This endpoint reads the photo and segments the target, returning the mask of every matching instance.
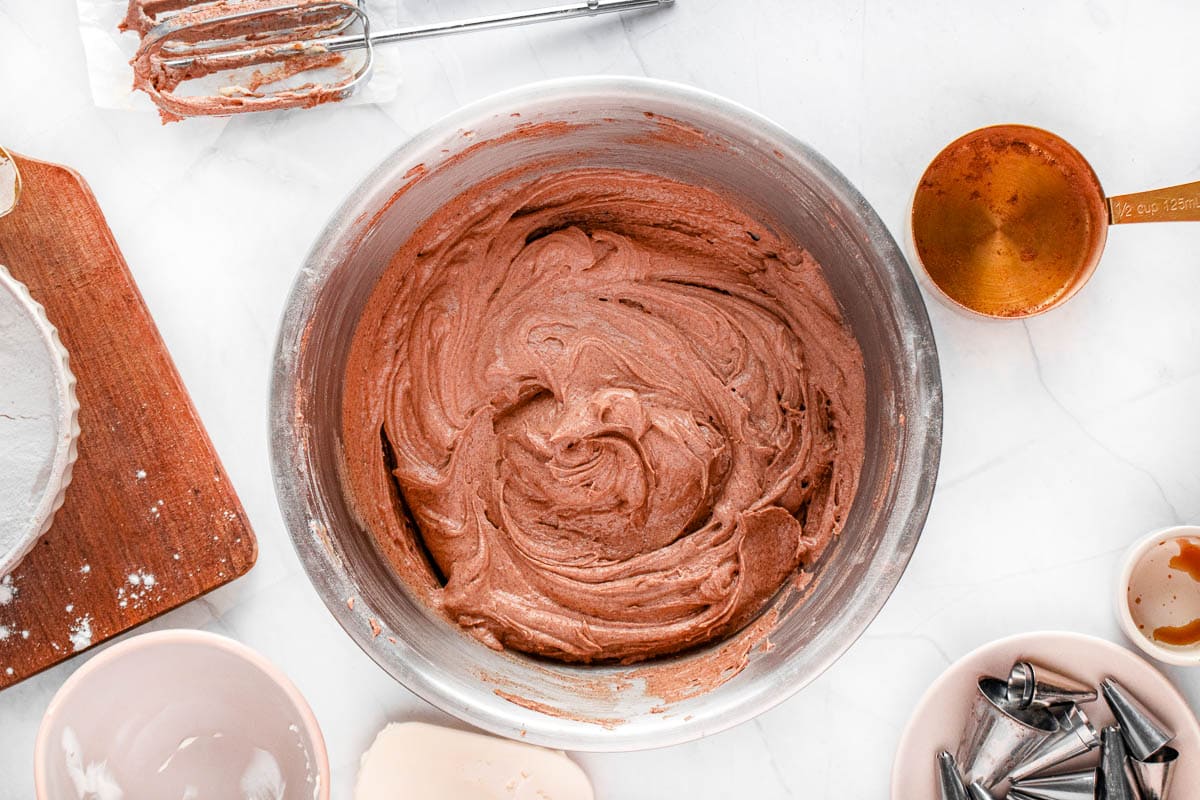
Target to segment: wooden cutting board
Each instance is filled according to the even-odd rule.
[[[226,583],[250,570],[256,559],[257,544],[242,507],[222,467],[94,197],[84,180],[69,168],[15,156],[25,185],[14,213],[0,219],[0,261],[42,303],[68,351],[80,405],[79,456],[63,507],[46,535],[9,577],[0,582],[0,690]]]

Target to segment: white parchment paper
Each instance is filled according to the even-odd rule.
[[[80,33],[87,63],[93,103],[102,108],[157,113],[156,107],[144,93],[133,91],[133,72],[129,63],[137,49],[140,39],[136,32],[121,32],[117,27],[126,15],[129,0],[77,0]],[[400,82],[399,60],[393,48],[382,47],[375,50],[375,63],[372,77],[356,94],[344,102],[350,104],[386,103],[395,98]],[[398,26],[398,15],[394,2],[380,2],[367,5],[374,30]]]

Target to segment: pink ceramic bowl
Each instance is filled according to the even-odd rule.
[[[108,648],[79,668],[57,692],[44,716],[35,744],[35,781],[37,800],[59,800],[70,797],[172,797],[176,798],[245,797],[261,800],[329,800],[329,765],[324,740],[309,705],[287,677],[261,655],[234,640],[201,631],[173,630],[139,635]]]
[[[1192,800],[1198,795],[1181,787],[1200,786],[1200,725],[1186,700],[1168,679],[1147,662],[1129,650],[1103,639],[1074,632],[1049,631],[1021,634],[989,642],[959,659],[931,684],[914,711],[900,739],[893,766],[891,800],[926,800],[939,796],[934,757],[941,750],[956,751],[975,696],[980,675],[1006,676],[1015,660],[1024,659],[1059,670],[1096,687],[1105,676],[1115,678],[1149,708],[1177,735],[1171,744],[1181,755],[1176,766],[1175,789],[1171,796],[1177,800]],[[1098,730],[1114,721],[1111,713],[1102,698],[1083,705],[1083,709]],[[1065,770],[1095,763],[1095,753],[1064,765]]]

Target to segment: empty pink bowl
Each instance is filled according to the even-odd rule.
[[[199,630],[171,630],[140,635],[112,646],[85,663],[63,685],[52,700],[40,726],[35,747],[35,785],[38,800],[86,797],[100,800],[163,797],[203,800],[210,798],[252,798],[256,800],[329,800],[329,763],[324,741],[310,706],[287,677],[264,657],[238,642]]]

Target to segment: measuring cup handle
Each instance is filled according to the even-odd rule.
[[[1109,215],[1111,224],[1117,224],[1170,221],[1200,221],[1200,181],[1175,186],[1108,198]]]

